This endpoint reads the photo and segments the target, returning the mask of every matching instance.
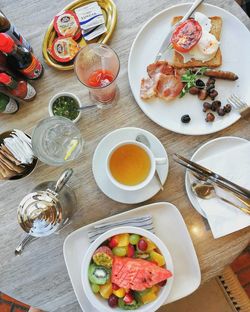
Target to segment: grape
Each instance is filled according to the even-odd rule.
[[[100,289],[100,286],[96,284],[92,284],[91,286],[92,290],[94,293],[98,293]]]
[[[129,238],[129,242],[133,245],[136,245],[140,239],[140,236],[136,234],[131,234]]]
[[[108,303],[111,308],[113,308],[117,306],[118,304],[118,297],[113,294],[111,294],[108,300]]]
[[[140,239],[138,243],[138,246],[139,250],[144,251],[146,251],[148,246],[147,242],[143,239]]]
[[[127,251],[125,247],[116,247],[112,249],[112,251],[114,255],[122,257],[126,255]]]

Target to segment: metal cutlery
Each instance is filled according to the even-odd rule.
[[[205,199],[218,198],[223,201],[239,209],[243,212],[247,214],[250,214],[250,209],[242,207],[231,201],[217,194],[216,190],[213,184],[205,182],[206,183],[197,182],[193,182],[191,185],[191,189],[196,196],[202,199]]]
[[[150,149],[151,146],[149,141],[147,137],[145,135],[141,134],[139,134],[138,136],[137,134],[136,141],[141,143],[145,145]],[[159,176],[159,174],[156,168],[155,172],[155,176],[159,184],[161,190],[163,191],[164,189],[163,185]]]
[[[193,13],[196,9],[204,0],[196,0],[188,11],[181,20],[172,27],[171,27],[170,31],[166,37],[165,38],[163,42],[155,59],[155,62],[160,60],[165,51],[166,52],[170,45],[170,40],[173,32],[179,24],[187,20]]]
[[[89,230],[88,233],[89,242],[91,243],[102,234],[111,229],[118,226],[124,226],[128,225],[143,228],[152,232],[154,231],[153,220],[151,215],[144,215],[146,216],[132,218],[123,220],[116,221],[105,223],[101,223],[96,225]]]
[[[184,157],[177,154],[174,154],[174,160],[181,165],[194,172],[200,176],[211,182],[212,182],[230,191],[239,195],[245,196],[246,198],[250,199],[250,190],[247,189],[235,183],[208,169],[194,162],[189,160]]]
[[[236,94],[233,94],[226,100],[242,115],[240,116],[244,116],[250,112],[250,106],[245,102],[240,99]]]

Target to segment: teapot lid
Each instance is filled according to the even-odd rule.
[[[60,224],[62,220],[62,209],[58,199],[52,191],[49,190],[45,191],[39,191],[31,193],[25,196],[19,205],[18,209],[17,214],[18,221],[23,230],[33,236],[38,237],[46,236],[56,231]]]

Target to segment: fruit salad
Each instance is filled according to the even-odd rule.
[[[107,300],[110,307],[114,308],[118,307],[125,310],[134,310],[145,304],[152,302],[157,298],[160,288],[165,286],[168,278],[172,276],[172,273],[166,269],[166,263],[164,258],[160,251],[152,241],[145,237],[135,234],[124,233],[113,236],[96,249],[92,257],[88,272],[89,281],[93,292],[97,295]]]

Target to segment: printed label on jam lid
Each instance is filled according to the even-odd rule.
[[[79,31],[80,25],[77,17],[75,13],[69,10],[66,11],[58,14],[54,19],[54,27],[59,36],[69,37],[73,37],[74,39],[78,39],[79,37]]]
[[[42,73],[43,69],[42,65],[38,59],[33,55],[32,56],[32,61],[30,65],[26,68],[22,70],[19,71],[29,79],[36,79],[40,77]]]
[[[72,60],[75,56],[79,50],[80,48],[77,43],[71,38],[73,37],[59,37],[53,42],[52,47],[49,51],[52,57],[59,62],[68,62]]]

